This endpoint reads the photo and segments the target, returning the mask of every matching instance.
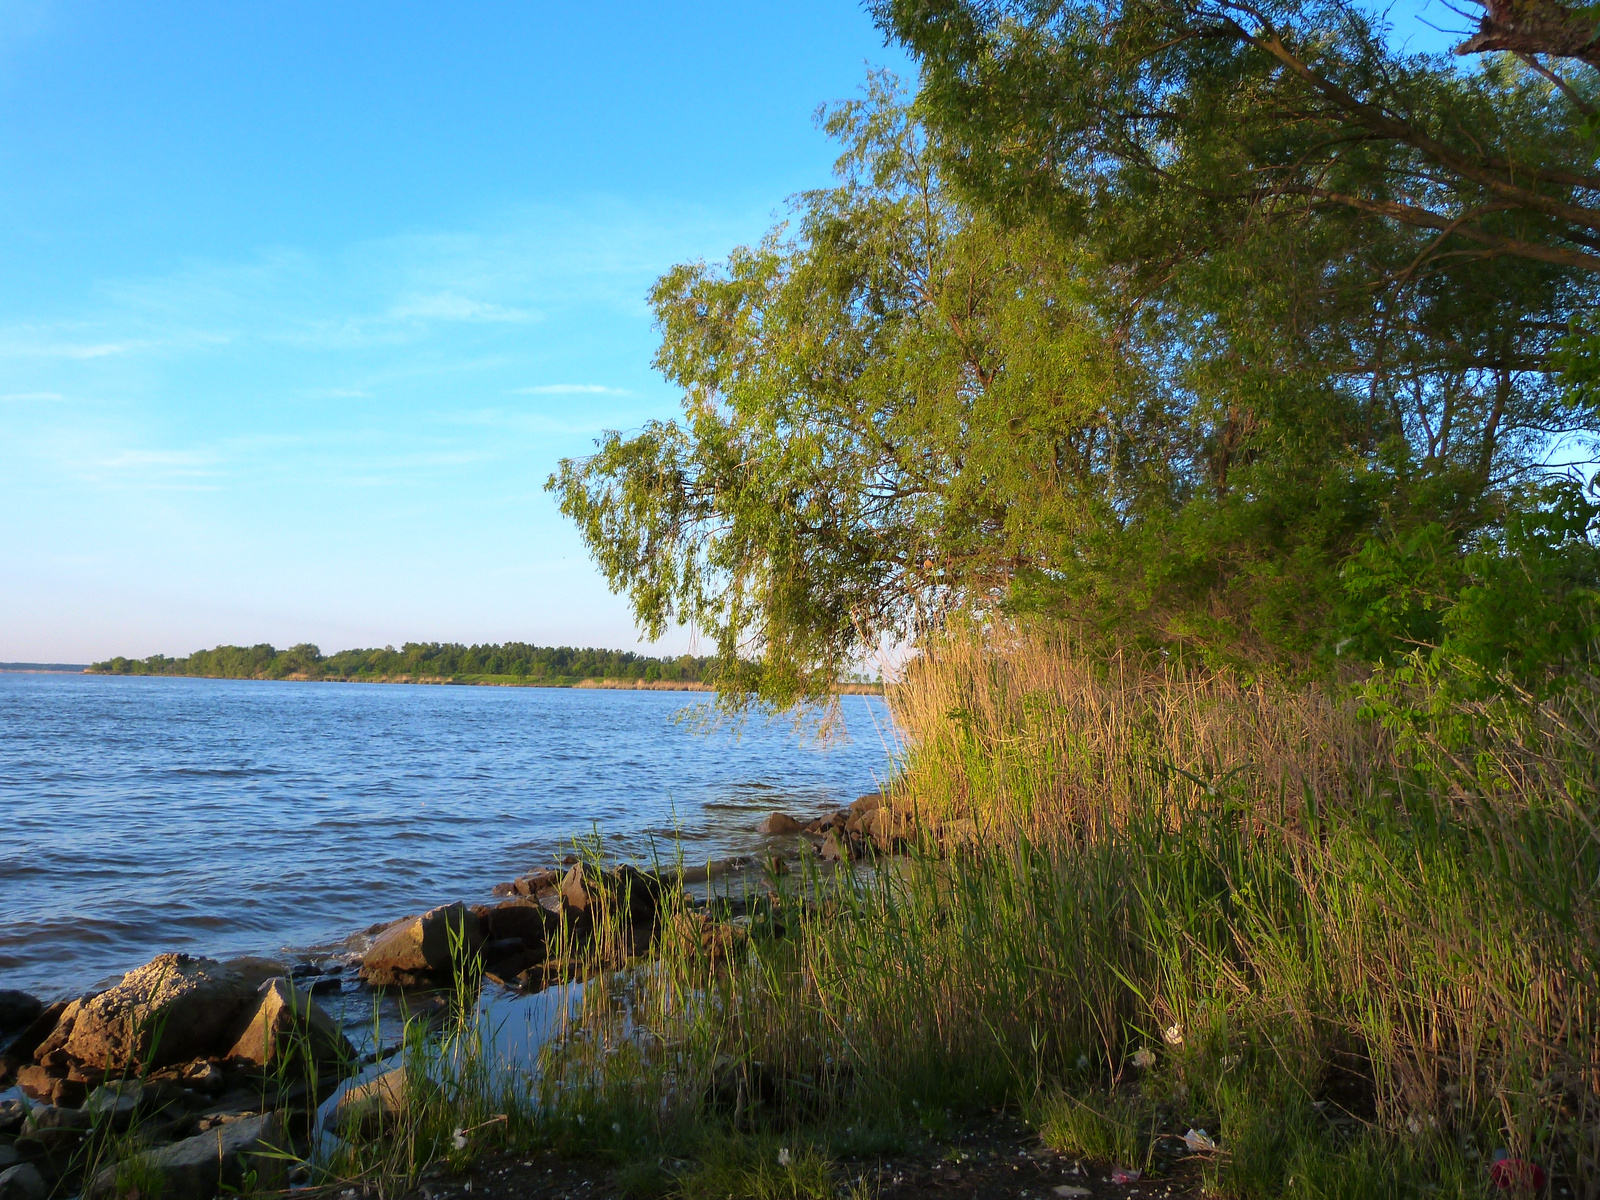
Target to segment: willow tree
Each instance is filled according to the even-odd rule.
[[[1213,659],[1306,668],[1348,642],[1341,574],[1369,542],[1432,529],[1428,542],[1465,557],[1536,499],[1551,449],[1596,433],[1595,388],[1572,387],[1558,367],[1594,296],[1597,258],[1587,85],[1544,62],[1499,55],[1468,63],[1398,53],[1358,11],[1336,4],[1243,5],[1159,0],[993,3],[885,0],[878,14],[921,59],[921,92],[907,108],[880,78],[866,100],[835,110],[827,124],[844,142],[839,187],[801,196],[791,224],[717,266],[685,265],[666,275],[652,294],[663,339],[656,365],[685,392],[685,420],[606,438],[593,458],[565,463],[551,485],[648,632],[687,619],[716,636],[729,688],[779,703],[823,689],[850,658],[887,637],[909,637],[954,609],[1041,608],[1107,636],[1192,648]]]
[[[663,339],[655,365],[684,392],[684,421],[652,423],[631,437],[609,432],[590,458],[565,461],[550,482],[614,588],[626,594],[643,629],[657,636],[673,621],[690,622],[716,640],[725,690],[779,704],[826,691],[851,660],[885,640],[908,637],[957,608],[989,609],[1003,601],[1020,575],[1049,569],[1061,546],[1091,527],[1114,523],[1165,490],[1174,429],[1124,353],[1125,336],[1095,313],[1086,265],[1039,229],[997,225],[952,198],[924,133],[888,78],[879,76],[864,99],[832,110],[824,125],[842,144],[838,186],[798,197],[790,222],[718,265],[680,265],[657,282],[651,297]]]

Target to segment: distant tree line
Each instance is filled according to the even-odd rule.
[[[242,679],[376,680],[396,677],[462,679],[492,676],[556,685],[590,679],[686,682],[706,682],[713,659],[685,655],[673,658],[657,658],[631,652],[593,648],[543,647],[520,643],[477,645],[409,642],[400,648],[351,649],[324,656],[316,645],[301,644],[282,650],[265,643],[249,647],[223,645],[176,659],[159,654],[139,660],[120,656],[90,666],[91,674],[191,676]]]

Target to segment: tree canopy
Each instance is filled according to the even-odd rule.
[[[823,119],[841,145],[838,186],[797,197],[790,222],[718,265],[684,264],[661,278],[651,295],[663,341],[655,363],[684,393],[685,419],[605,436],[593,457],[565,462],[550,484],[647,632],[688,620],[716,639],[727,686],[776,704],[821,693],[854,656],[965,612],[1042,609],[1097,636],[1188,649],[1213,661],[1306,671],[1352,652],[1372,659],[1436,645],[1437,623],[1382,620],[1372,583],[1424,545],[1456,566],[1428,578],[1471,589],[1496,555],[1545,555],[1560,607],[1595,585],[1591,508],[1561,458],[1585,460],[1599,426],[1588,320],[1600,275],[1593,75],[1585,59],[1498,52],[1464,60],[1404,53],[1362,12],[1342,3],[1231,4],[1146,0],[1011,3],[881,0],[875,14],[920,59],[921,90],[911,98],[885,75]],[[1480,653],[1505,656],[1510,627]]]

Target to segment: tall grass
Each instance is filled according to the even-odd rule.
[[[931,645],[890,700],[911,748],[892,799],[929,819],[972,818],[986,834],[976,847],[943,853],[935,840],[867,875],[828,877],[811,870],[769,879],[737,935],[708,930],[702,915],[669,898],[651,954],[631,970],[594,973],[568,1026],[544,1051],[503,1131],[510,1143],[598,1152],[628,1163],[634,1190],[802,1195],[818,1190],[818,1162],[946,1134],[965,1111],[1007,1104],[1029,1115],[1046,1141],[1078,1154],[1159,1169],[1171,1135],[1204,1124],[1221,1148],[1203,1155],[1210,1189],[1228,1196],[1482,1195],[1495,1151],[1541,1163],[1577,1196],[1600,1196],[1596,887],[1600,885],[1600,698],[1476,713],[1474,744],[1395,743],[1335,691],[1186,674],[1173,664],[1089,661],[1058,635],[1011,630],[1002,639],[961,636]],[[597,941],[608,965],[626,942],[620,927]]]

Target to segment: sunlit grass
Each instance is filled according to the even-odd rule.
[[[715,936],[683,899],[668,897],[651,952],[622,969],[634,945],[613,914],[587,949],[581,1003],[535,1064],[497,1064],[470,1002],[449,1029],[416,1038],[409,1052],[424,1076],[448,1081],[377,1149],[352,1146],[341,1171],[413,1174],[429,1161],[460,1163],[498,1146],[598,1155],[635,1194],[806,1196],[843,1183],[841,1156],[899,1150],[949,1137],[967,1114],[1000,1106],[1029,1118],[1045,1143],[1075,1156],[1157,1172],[1184,1150],[1181,1135],[1203,1127],[1217,1147],[1198,1152],[1211,1191],[1230,1196],[1482,1195],[1496,1149],[1547,1164],[1576,1195],[1596,1195],[1596,818],[1600,813],[1600,735],[1585,703],[1533,712],[1491,731],[1471,752],[1407,760],[1337,698],[1311,691],[1077,662],[1062,643],[1023,636],[997,653],[966,642],[935,649],[892,700],[913,748],[894,796],[929,816],[976,818],[989,833],[981,846],[943,855],[934,841],[869,873],[833,876],[809,868],[768,881],[744,926]]]

